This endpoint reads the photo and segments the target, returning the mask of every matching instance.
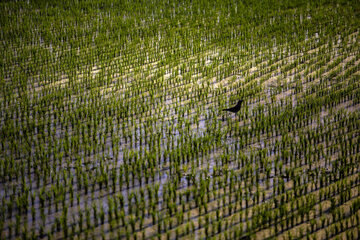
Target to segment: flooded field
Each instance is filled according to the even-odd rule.
[[[38,3],[33,1],[0,3],[1,12],[0,101],[0,239],[271,239],[359,239],[360,221],[360,148],[359,5],[353,1],[166,1],[99,1],[86,2]],[[235,106],[239,100],[244,100],[237,114],[222,110]]]

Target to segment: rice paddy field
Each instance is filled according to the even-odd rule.
[[[0,239],[297,239],[360,239],[360,106],[359,47],[360,5],[358,1],[332,0],[309,1],[305,0],[181,1],[169,0],[131,1],[3,1],[0,5]],[[221,110],[234,106],[240,99],[245,100],[237,114]]]

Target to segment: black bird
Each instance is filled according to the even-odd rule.
[[[243,100],[239,100],[236,106],[226,109],[223,109],[223,111],[229,111],[235,113],[236,113],[240,110],[242,102],[243,102]]]

